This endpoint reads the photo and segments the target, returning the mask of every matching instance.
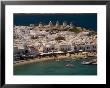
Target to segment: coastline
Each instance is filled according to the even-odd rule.
[[[52,57],[47,57],[40,59],[36,58],[28,60],[22,60],[18,63],[14,64],[14,66],[18,66],[28,64],[40,62],[45,61],[52,60],[56,60],[68,58],[66,57],[58,58],[56,59]]]
[[[71,54],[71,57],[70,54],[65,55],[67,56],[61,55],[56,57],[58,58],[52,57],[48,57],[40,58],[42,59],[37,58],[26,60],[24,60],[16,61],[16,65],[15,63],[14,66],[18,66],[28,64],[41,62],[51,60],[56,60],[57,61],[58,60],[71,58],[72,59],[85,58],[85,55],[77,54]],[[93,55],[91,54],[89,55],[95,57],[97,55]]]

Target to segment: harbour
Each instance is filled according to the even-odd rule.
[[[79,58],[81,59],[62,59],[57,61],[55,60],[49,60],[41,62],[26,64],[24,65],[14,66],[14,75],[97,75],[97,65],[84,65],[80,63],[83,61],[88,59],[83,59]]]

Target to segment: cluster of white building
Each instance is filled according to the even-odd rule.
[[[65,23],[64,21],[63,25],[59,25],[59,23],[57,20],[56,25],[53,25],[51,21],[50,21],[48,25],[44,25],[41,23],[40,22],[38,26],[32,26],[34,25],[28,26],[14,26],[14,52],[20,51],[28,49],[29,50],[33,49],[39,52],[43,52],[54,51],[52,50],[57,51],[97,51],[97,35],[89,35],[88,37],[88,34],[92,31],[84,31],[77,34],[73,32],[67,31],[59,31],[55,33],[52,34],[48,31],[46,30],[53,30],[57,28],[62,30],[62,29],[66,28],[70,29],[68,28],[74,28],[73,24],[71,22],[70,25],[67,25],[66,21]],[[62,37],[66,38],[63,40],[59,40],[59,41],[54,38],[58,38],[56,37]]]

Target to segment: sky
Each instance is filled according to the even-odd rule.
[[[65,13],[61,13],[60,15],[60,13],[56,13],[52,14],[53,13],[48,14],[50,13],[47,14],[43,13],[45,14],[37,13],[39,14],[32,13],[24,14],[26,13],[22,14],[24,13],[20,14],[21,13],[17,14],[15,13],[13,17],[14,19],[14,25],[25,25],[34,24],[38,25],[40,21],[41,22],[44,24],[48,24],[50,20],[51,22],[52,20],[53,25],[54,23],[55,25],[56,21],[59,21],[60,25],[61,24],[65,21],[69,24],[71,21],[74,25],[78,26],[88,28],[95,30],[97,30],[97,14],[95,13],[83,13],[75,14],[69,13],[71,14],[66,13],[65,15]]]

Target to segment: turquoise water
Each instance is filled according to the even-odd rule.
[[[52,60],[51,61],[47,61],[36,63],[35,63],[24,65],[14,67],[14,75],[97,75],[97,65],[82,65],[81,62],[82,61],[84,60],[74,60],[68,61],[62,60],[58,61]],[[65,67],[67,66],[64,66],[68,64],[72,64],[75,66],[73,67]]]

